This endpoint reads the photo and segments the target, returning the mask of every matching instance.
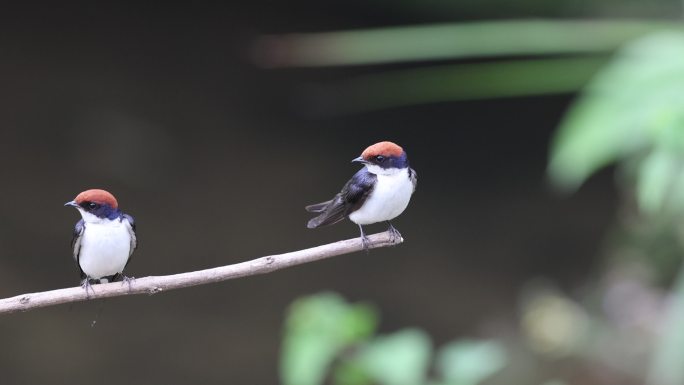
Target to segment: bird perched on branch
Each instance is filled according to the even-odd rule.
[[[83,286],[87,291],[89,286],[94,283],[103,283],[123,280],[129,282],[129,278],[122,274],[132,255],[137,246],[137,241],[134,218],[120,211],[116,198],[109,192],[99,189],[91,189],[79,193],[74,200],[68,202],[64,205],[75,207],[83,218],[76,223],[72,240],[73,256],[79,268]]]
[[[370,146],[364,150],[362,154],[351,161],[361,163],[365,166],[360,170],[347,182],[339,193],[331,200],[305,207],[307,211],[321,214],[308,222],[307,228],[315,228],[334,224],[347,217],[359,226],[362,241],[365,249],[369,247],[369,241],[361,226],[386,221],[389,225],[389,231],[393,239],[400,239],[401,235],[392,225],[390,221],[400,215],[406,208],[417,184],[417,176],[415,171],[410,168],[406,152],[397,144],[387,141],[383,141]]]

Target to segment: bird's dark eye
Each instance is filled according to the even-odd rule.
[[[375,157],[375,160],[379,163],[383,162],[385,159],[385,157],[381,155],[379,155]]]
[[[89,208],[87,209],[91,209],[91,210],[96,208],[97,206],[97,204],[92,202],[90,202],[87,207]]]

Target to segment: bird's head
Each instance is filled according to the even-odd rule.
[[[83,218],[86,222],[93,221],[98,221],[106,218],[109,219],[114,219],[119,216],[118,203],[115,197],[110,193],[104,190],[98,189],[92,189],[81,192],[75,199],[66,203],[65,206],[72,206],[79,210]]]
[[[406,153],[403,148],[392,142],[384,141],[372,145],[366,148],[360,156],[351,161],[365,164],[369,171],[376,174],[393,174],[409,166]]]

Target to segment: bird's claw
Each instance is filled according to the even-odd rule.
[[[95,292],[92,286],[92,284],[91,279],[87,278],[85,278],[81,283],[81,285],[80,286],[85,290],[87,299],[90,299],[89,290],[94,294],[95,294]]]
[[[362,234],[361,237],[362,244],[363,250],[365,250],[367,253],[370,249],[371,242],[370,239],[364,234]]]
[[[390,241],[392,243],[399,243],[404,240],[400,232],[390,224],[389,228],[388,229]]]
[[[130,292],[131,289],[131,284],[136,280],[135,277],[129,277],[122,274],[120,274],[122,286],[125,284],[127,284]]]

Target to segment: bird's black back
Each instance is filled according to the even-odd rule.
[[[355,211],[363,204],[371,192],[377,180],[377,176],[369,171],[364,167],[355,174],[345,185],[340,192],[332,200],[312,205],[306,207],[307,211],[314,212],[320,212],[320,215],[310,220],[307,225],[308,228],[315,228],[334,224],[342,220]]]

